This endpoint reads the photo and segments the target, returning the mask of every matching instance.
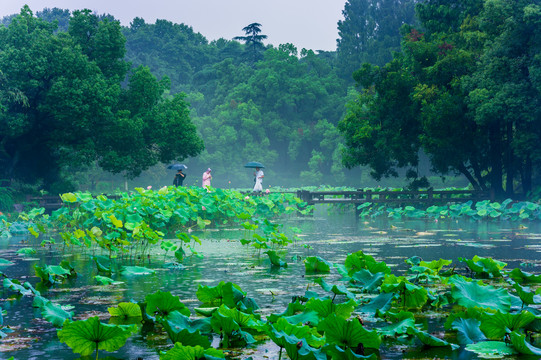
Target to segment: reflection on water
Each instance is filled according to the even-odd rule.
[[[39,258],[26,258],[15,255],[18,248],[33,246],[16,237],[0,240],[0,257],[11,260],[17,264],[0,269],[9,277],[36,285],[33,266],[55,265],[67,258],[76,268],[79,277],[49,290],[42,289],[42,295],[63,305],[73,305],[76,320],[98,315],[106,322],[109,317],[106,309],[123,301],[142,301],[146,295],[159,290],[169,291],[180,298],[191,309],[198,306],[196,292],[198,285],[215,285],[222,280],[236,283],[260,304],[263,316],[272,313],[282,312],[292,296],[304,294],[307,288],[320,292],[319,286],[312,283],[313,276],[306,276],[302,260],[307,256],[317,255],[331,262],[343,264],[348,253],[361,250],[390,265],[398,276],[406,269],[404,260],[415,255],[429,261],[441,258],[456,260],[461,257],[470,259],[475,255],[490,257],[508,263],[508,268],[518,267],[522,263],[529,263],[528,271],[539,272],[540,254],[541,224],[460,221],[452,220],[411,220],[405,221],[357,220],[350,214],[327,214],[325,207],[318,207],[313,217],[283,219],[285,233],[290,226],[301,228],[302,234],[297,242],[281,253],[289,264],[287,269],[271,270],[268,258],[263,253],[259,258],[257,250],[242,246],[238,240],[243,237],[249,237],[250,233],[232,229],[197,233],[204,243],[195,247],[204,257],[192,257],[186,260],[184,270],[165,267],[163,255],[154,255],[143,264],[156,270],[154,275],[126,277],[115,273],[112,277],[124,284],[112,286],[97,286],[93,278],[97,273],[94,263],[89,260],[89,252],[65,255],[47,248],[39,248]],[[7,299],[12,293],[4,288],[1,305],[7,312],[4,323],[15,328],[16,332],[0,342],[1,359],[14,355],[16,359],[78,359],[67,346],[58,342],[55,329],[32,307],[32,297]],[[119,359],[158,359],[158,352],[169,348],[170,344],[164,336],[143,338],[140,334],[129,339],[127,345],[115,353],[100,353],[104,357],[109,355]],[[404,345],[405,354],[393,347],[394,353],[385,354],[384,358],[418,358],[423,353]],[[262,353],[269,359],[277,359],[273,345],[268,344],[254,350],[253,358],[259,358],[258,353]],[[446,353],[449,358],[474,359],[473,354],[468,352]],[[341,277],[334,271],[325,279],[332,284]],[[440,353],[429,357],[439,357]],[[165,262],[172,261],[170,256]]]

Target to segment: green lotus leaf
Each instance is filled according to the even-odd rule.
[[[419,266],[423,266],[432,270],[436,273],[436,274],[440,272],[443,267],[452,264],[452,260],[440,259],[438,260],[434,260],[430,262],[420,261]]]
[[[407,334],[407,330],[411,327],[415,327],[415,318],[411,312],[404,311],[400,311],[393,319],[394,323],[381,328],[380,333],[385,336],[392,337],[398,335]]]
[[[14,264],[14,263],[8,260],[1,258],[0,259],[0,266],[9,266]]]
[[[278,332],[274,330],[272,332],[273,336],[279,343],[284,345],[285,350],[290,359],[295,360],[326,360],[327,356],[321,350],[314,348],[309,345],[305,339],[301,339],[293,335],[289,335],[281,331]]]
[[[227,316],[231,318],[239,325],[242,330],[264,331],[264,323],[260,320],[253,314],[247,314],[235,308],[230,308],[223,304],[218,310],[222,315]]]
[[[487,340],[480,328],[480,321],[476,319],[470,318],[468,319],[458,318],[453,321],[451,325],[453,329],[457,330],[457,337],[459,344],[464,345],[470,344],[478,342]]]
[[[525,340],[526,336],[525,334],[521,334],[516,331],[511,331],[510,338],[511,342],[517,351],[521,354],[541,356],[541,349],[533,346]]]
[[[426,346],[442,347],[449,346],[454,350],[458,349],[459,347],[458,345],[450,343],[427,333],[418,329],[414,327],[407,328],[407,333],[410,335],[414,335]]]
[[[276,251],[271,250],[264,252],[268,255],[272,266],[281,267],[286,267],[288,266],[286,262],[285,262],[277,255]]]
[[[325,339],[318,333],[316,328],[304,325],[296,325],[289,323],[285,318],[279,318],[276,323],[269,324],[270,328],[268,332],[269,337],[281,348],[286,348],[286,339],[279,334],[293,335],[300,339],[305,339],[309,346],[319,348],[325,344]]]
[[[52,323],[56,327],[62,327],[66,319],[72,320],[73,312],[68,312],[62,309],[63,308],[59,305],[47,300],[43,304],[41,313],[44,318],[48,321]]]
[[[509,277],[513,279],[515,281],[519,283],[541,283],[541,274],[539,275],[538,275],[523,271],[519,268],[515,268],[509,273]]]
[[[507,265],[506,263],[489,258],[485,258],[475,255],[471,260],[459,257],[458,260],[466,263],[469,268],[478,275],[488,277],[502,277],[501,270]]]
[[[349,321],[335,315],[336,314],[332,314],[323,320],[322,320],[318,326],[318,330],[324,332],[328,344],[335,344],[345,348],[356,348],[359,343],[362,343],[365,348],[373,348],[378,349],[381,343],[381,340],[376,330],[369,331],[364,328],[360,321],[356,319]]]
[[[217,312],[218,307],[204,307],[202,308],[194,308],[195,313],[207,317],[213,316],[212,315],[216,310]]]
[[[420,308],[428,301],[428,293],[425,288],[415,285],[410,282],[404,277],[397,277],[391,274],[392,275],[387,275],[381,287],[381,292],[394,292],[400,296],[399,305],[405,309]]]
[[[351,316],[351,314],[357,305],[356,301],[350,299],[348,302],[344,303],[336,304],[330,299],[321,299],[311,298],[306,304],[306,309],[315,311],[321,319],[325,318],[331,314],[335,314],[340,317],[347,319]]]
[[[64,193],[66,194],[62,194],[61,197],[62,201],[72,203],[77,202],[77,197],[75,194],[71,193]]]
[[[112,317],[122,317],[126,318],[131,317],[142,317],[140,306],[137,304],[129,302],[120,302],[117,307],[108,307],[108,311]]]
[[[94,278],[96,281],[102,285],[116,285],[121,284],[124,282],[117,281],[105,276],[96,275]]]
[[[509,332],[522,329],[535,320],[536,316],[528,311],[522,311],[516,314],[503,313],[499,310],[495,313],[485,313],[481,319],[481,329],[488,339],[495,340],[501,340]]]
[[[451,292],[452,296],[457,302],[458,304],[467,308],[476,307],[488,308],[505,312],[509,312],[511,305],[511,297],[505,288],[500,288],[497,289],[492,286],[483,286],[476,282],[469,282],[457,276],[454,276],[449,279],[449,283],[453,284]]]
[[[318,284],[326,291],[331,292],[336,295],[345,295],[350,299],[355,299],[355,295],[348,290],[345,286],[341,285],[331,285],[326,282],[323,278],[317,278],[313,281]]]
[[[366,291],[372,291],[377,289],[382,283],[385,277],[385,273],[380,272],[373,274],[368,270],[362,269],[351,275],[351,281],[354,286],[358,286],[362,287]]]
[[[311,256],[309,257],[308,257],[304,260],[305,268],[306,273],[329,273],[332,265],[331,263],[318,256]]]
[[[383,262],[378,262],[371,256],[363,253],[363,251],[356,251],[358,252],[348,254],[345,261],[345,266],[348,270],[350,276],[360,270],[364,269],[369,270],[373,274],[380,272],[387,274],[391,274],[391,269]]]
[[[222,347],[228,347],[236,343],[250,344],[256,342],[252,335],[247,332],[243,331],[233,317],[229,316],[229,314],[222,314],[219,309],[218,311],[214,312],[211,318],[211,325],[214,331],[220,334],[222,339]],[[225,305],[221,305],[227,309],[228,309]]]
[[[34,249],[29,247],[25,247],[25,248],[18,249],[16,253],[19,255],[34,255],[38,252]]]
[[[378,313],[382,314],[390,309],[394,300],[397,296],[396,294],[391,292],[392,293],[381,293],[377,296],[375,298],[371,299],[369,303],[360,307],[359,310],[361,312],[373,315]]]
[[[284,317],[290,316],[301,313],[305,311],[306,311],[306,305],[302,304],[298,297],[296,298],[294,302],[290,302],[287,306],[286,310],[284,312],[277,314],[271,314],[267,317],[267,321],[273,323],[277,322],[279,318]],[[306,298],[305,300],[302,301],[306,301]]]
[[[144,267],[136,266],[123,266],[121,270],[122,274],[127,276],[134,275],[136,276],[141,275],[145,275],[154,274],[155,270]]]
[[[504,342],[496,341],[485,341],[466,345],[465,349],[469,351],[473,352],[477,354],[481,357],[488,358],[500,358],[504,356],[513,355],[517,354],[517,351],[512,347],[508,345]]]
[[[146,312],[150,315],[157,315],[165,317],[169,315],[172,311],[178,311],[182,314],[188,316],[190,315],[190,310],[181,302],[179,297],[173,295],[169,292],[163,292],[159,290],[156,293],[150,294],[145,297],[146,307]]]
[[[231,282],[227,282],[221,281],[218,285],[213,287],[209,286],[199,285],[198,289],[196,293],[197,298],[204,304],[209,305],[220,305],[224,304],[231,308],[237,307],[238,302],[242,300],[245,296],[247,294],[243,292],[239,286]]]
[[[323,351],[332,358],[330,360],[344,360],[367,359],[374,359],[374,360],[378,358],[376,354],[374,353],[366,356],[357,354],[353,352],[352,348],[343,349],[337,345],[329,345],[324,347]]]
[[[102,273],[106,275],[111,276],[112,272],[111,268],[103,264],[97,257],[93,257],[94,262],[95,262],[99,273]]]
[[[226,358],[222,351],[212,348],[205,349],[200,346],[184,346],[177,342],[173,348],[166,352],[162,352],[160,356],[160,360],[206,360],[221,359]]]
[[[65,322],[62,329],[57,331],[60,342],[66,343],[75,353],[79,353],[83,356],[91,355],[94,351],[104,350],[110,352],[115,351],[122,347],[131,334],[137,331],[137,326],[133,325],[129,326],[102,324],[97,316],[85,320],[72,322],[68,321]]]
[[[312,326],[316,326],[319,324],[320,320],[319,316],[318,316],[317,312],[309,310],[305,310],[307,311],[301,313],[289,316],[284,316],[284,320],[285,319],[292,324],[296,325],[299,324],[308,324]]]
[[[20,284],[19,280],[16,279],[4,278],[3,283],[4,288],[6,288],[19,293],[23,295],[31,295],[33,294],[32,290],[29,289]]]
[[[531,291],[529,287],[523,287],[520,285],[516,283],[512,285],[515,290],[516,290],[518,295],[521,300],[525,305],[540,304],[541,302],[541,295],[537,295],[537,294]]]
[[[211,331],[210,318],[191,320],[177,311],[173,311],[166,318],[162,318],[160,321],[167,333],[173,343],[180,343],[185,346],[200,346],[206,349],[210,347],[211,343],[208,336],[202,335],[202,333],[210,333]]]

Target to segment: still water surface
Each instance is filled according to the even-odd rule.
[[[112,286],[96,286],[93,277],[98,272],[88,253],[64,255],[52,250],[40,249],[39,256],[32,258],[16,256],[15,250],[29,245],[23,237],[15,237],[0,240],[0,257],[11,260],[17,264],[1,269],[8,277],[35,285],[38,281],[34,274],[33,265],[56,265],[66,257],[78,271],[78,278],[42,292],[44,297],[64,305],[72,305],[76,320],[98,315],[106,322],[110,319],[106,309],[123,301],[143,301],[145,296],[158,290],[167,291],[180,297],[184,304],[192,309],[200,304],[196,297],[198,284],[215,286],[219,281],[233,281],[260,304],[262,315],[282,312],[294,295],[303,295],[307,288],[317,291],[322,290],[311,282],[315,276],[306,276],[302,260],[307,256],[317,255],[333,263],[343,264],[348,253],[361,250],[392,267],[395,275],[402,275],[406,267],[404,261],[412,256],[421,256],[425,262],[442,258],[456,261],[460,256],[469,259],[476,255],[493,258],[508,263],[508,269],[528,264],[527,271],[538,273],[541,265],[541,223],[476,222],[468,220],[409,220],[405,221],[367,220],[356,220],[352,214],[338,214],[323,207],[318,207],[313,217],[282,219],[283,231],[288,233],[287,228],[293,226],[303,230],[299,240],[282,253],[289,264],[289,268],[272,271],[266,255],[257,256],[257,251],[240,244],[239,239],[251,236],[243,230],[232,229],[210,230],[197,234],[204,243],[195,249],[202,254],[202,258],[192,257],[185,262],[186,269],[166,268],[163,255],[154,255],[143,265],[157,270],[154,275],[129,277],[113,274],[112,278],[125,283]],[[4,289],[0,306],[7,311],[3,322],[17,330],[0,342],[0,360],[12,356],[16,359],[76,359],[81,358],[58,340],[55,328],[42,318],[38,310],[32,308],[32,297],[27,296],[16,299],[7,299],[13,293]],[[122,349],[114,353],[100,352],[100,358],[153,360],[159,358],[158,352],[172,346],[165,336],[149,336],[133,335]],[[433,358],[476,359],[475,354],[465,351],[443,353],[439,350],[396,348],[382,349],[381,358]],[[234,357],[241,360],[251,356],[255,359],[278,359],[277,348],[269,342]],[[340,277],[334,269],[325,279],[330,283],[336,283]]]

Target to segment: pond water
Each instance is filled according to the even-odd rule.
[[[316,255],[334,263],[343,264],[347,254],[361,250],[392,267],[395,275],[402,275],[406,267],[404,260],[416,255],[427,261],[443,258],[456,261],[459,257],[470,259],[475,255],[492,258],[508,263],[508,269],[527,265],[526,271],[538,273],[541,265],[541,223],[476,222],[469,220],[409,220],[405,221],[357,220],[349,213],[337,213],[322,206],[310,217],[280,219],[286,233],[288,227],[295,226],[302,230],[299,240],[282,253],[289,265],[286,269],[271,270],[267,255],[258,256],[257,250],[241,245],[239,239],[250,235],[243,230],[233,229],[209,230],[197,234],[204,242],[195,249],[204,256],[188,258],[183,269],[166,268],[163,255],[154,255],[143,264],[157,271],[152,275],[128,277],[113,273],[113,278],[124,284],[98,287],[92,277],[97,274],[96,265],[89,259],[90,253],[80,253],[65,255],[52,249],[39,248],[39,256],[23,257],[16,255],[17,249],[34,245],[40,241],[18,237],[0,239],[0,257],[13,261],[15,265],[1,268],[7,277],[36,285],[38,281],[32,266],[57,265],[64,257],[75,266],[79,277],[48,290],[42,290],[42,296],[64,305],[72,305],[76,320],[98,315],[106,323],[110,317],[106,309],[123,301],[143,301],[145,296],[159,290],[168,291],[179,296],[185,305],[192,309],[200,304],[196,297],[198,284],[215,286],[219,281],[233,281],[260,304],[262,316],[274,313],[281,313],[294,295],[303,295],[307,288],[321,293],[321,289],[311,281],[317,276],[305,275],[303,258]],[[31,359],[79,359],[78,355],[58,340],[55,327],[41,318],[40,312],[32,307],[32,296],[10,299],[11,291],[3,289],[0,305],[7,312],[3,322],[17,330],[0,342],[0,358]],[[158,352],[170,348],[170,341],[164,335],[149,335],[145,337],[138,334],[132,336],[124,347],[115,353],[100,352],[100,358],[119,359],[159,359]],[[380,350],[381,358],[435,358],[476,359],[473,353],[461,350],[454,352],[397,346]],[[278,348],[268,342],[246,351],[237,353],[232,358],[278,359]],[[326,276],[327,283],[335,283],[341,278],[335,270]]]

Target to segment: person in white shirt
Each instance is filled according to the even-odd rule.
[[[262,190],[262,183],[264,176],[264,174],[261,168],[257,167],[254,175],[255,177],[255,184],[253,190],[255,192],[261,192]]]

